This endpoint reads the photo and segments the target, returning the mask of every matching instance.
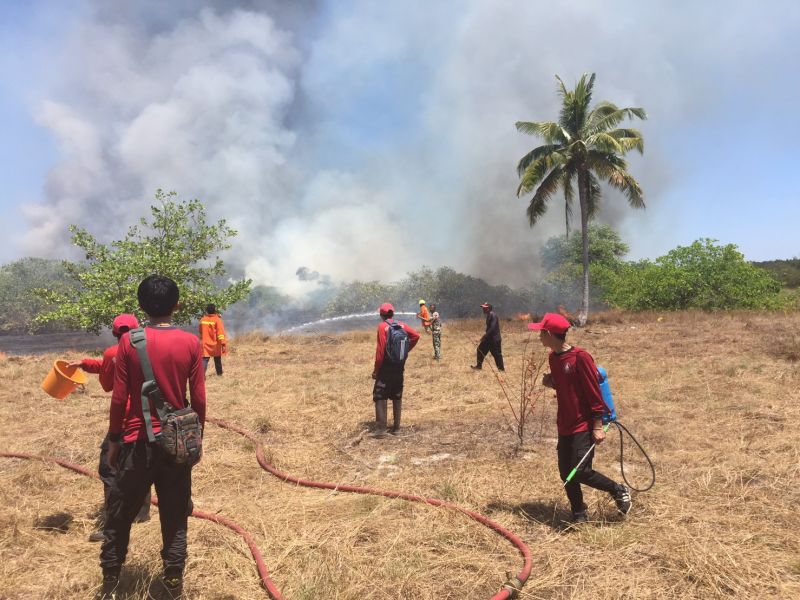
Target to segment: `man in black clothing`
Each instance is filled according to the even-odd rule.
[[[504,372],[504,365],[501,347],[501,336],[499,323],[499,319],[493,309],[492,304],[485,303],[480,306],[486,316],[486,330],[477,348],[477,364],[471,367],[476,370],[482,369],[482,364],[487,353],[491,353],[495,360],[498,371]]]

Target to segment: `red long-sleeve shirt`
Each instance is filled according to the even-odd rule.
[[[598,381],[597,368],[591,355],[581,348],[573,347],[569,350],[561,353],[551,352],[549,356],[549,364],[557,396],[557,427],[559,435],[570,435],[589,430],[592,424],[592,420],[601,418],[605,409]]]
[[[99,381],[104,392],[111,392],[114,386],[115,366],[118,344],[107,348],[104,352],[102,360],[88,358],[84,358],[81,362],[81,368],[86,372],[99,375]]]
[[[206,409],[205,384],[203,365],[203,354],[200,342],[196,336],[172,327],[146,327],[147,350],[155,378],[167,402],[177,409],[187,406],[187,384],[193,408],[204,426]],[[130,342],[129,333],[124,333],[120,340],[118,348],[114,383],[110,413],[109,430],[110,440],[118,441],[121,435],[125,443],[147,438],[141,402],[141,389],[144,379],[137,351]],[[160,432],[160,422],[155,408],[151,401],[150,410],[154,433]],[[129,395],[131,401],[126,411],[126,402]]]
[[[374,366],[374,373],[378,373],[383,364],[387,337],[389,327],[388,323],[394,321],[389,319],[378,324],[377,329],[377,342]],[[409,351],[414,348],[420,337],[416,331],[406,324],[397,320],[396,322],[401,325],[408,335],[409,341]]]

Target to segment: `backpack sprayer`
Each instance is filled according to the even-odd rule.
[[[638,492],[648,491],[655,483],[655,469],[651,459],[638,441],[624,425],[617,420],[617,414],[606,370],[602,366],[597,366],[598,376],[598,381],[603,401],[606,409],[602,417],[603,431],[607,432],[612,424],[616,426],[620,434],[620,466],[623,480],[629,488]],[[652,480],[645,488],[637,488],[628,481],[624,469],[624,440],[623,431],[631,438],[647,461],[651,470]],[[564,487],[572,480],[578,470],[591,454],[598,444],[594,443],[565,479]]]

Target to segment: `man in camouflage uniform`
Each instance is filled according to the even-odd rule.
[[[432,304],[431,307],[432,312],[431,319],[431,328],[434,352],[434,359],[438,361],[441,357],[441,335],[442,327],[439,313],[438,313],[436,304]]]

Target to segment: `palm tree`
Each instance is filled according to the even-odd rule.
[[[533,149],[520,160],[517,168],[520,181],[517,191],[518,197],[535,191],[526,210],[531,228],[546,211],[548,201],[559,188],[563,188],[567,233],[569,231],[574,195],[573,182],[577,181],[581,221],[583,264],[583,298],[578,320],[582,327],[588,318],[589,298],[588,222],[596,213],[601,195],[600,180],[625,193],[631,208],[644,208],[643,192],[639,184],[628,171],[624,155],[633,149],[643,153],[643,139],[639,130],[615,127],[627,118],[647,119],[643,108],[620,108],[606,100],[589,109],[595,77],[584,74],[572,91],[567,90],[562,80],[556,75],[562,104],[558,122],[516,122],[517,131],[541,137],[546,144]]]

